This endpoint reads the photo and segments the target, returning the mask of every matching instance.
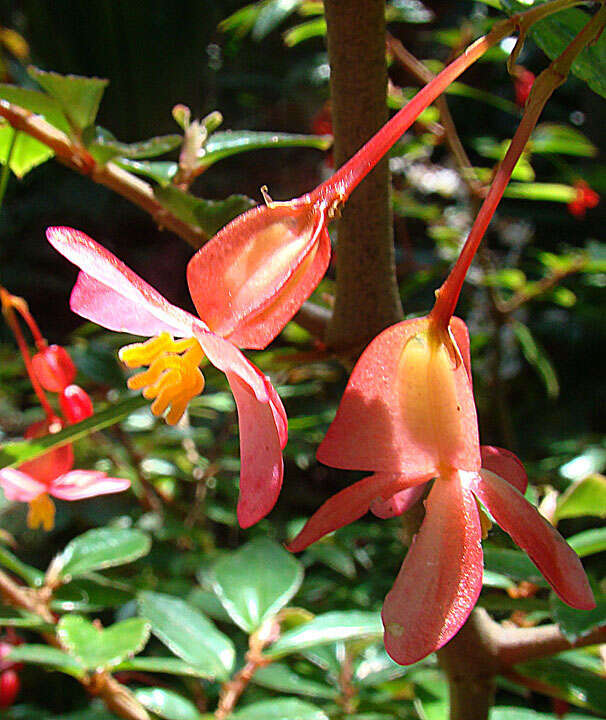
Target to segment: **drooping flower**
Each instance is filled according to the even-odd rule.
[[[334,495],[314,514],[289,548],[298,552],[327,533],[356,520],[372,509],[380,518],[398,514],[418,500],[427,482],[434,481],[426,501],[426,515],[383,606],[386,650],[396,662],[410,665],[443,645],[460,629],[476,602],[482,586],[482,525],[477,500],[485,506],[495,520],[530,556],[557,593],[568,604],[585,610],[594,606],[591,590],[578,557],[551,525],[523,497],[526,481],[521,463],[511,453],[495,448],[480,448],[469,366],[469,340],[464,322],[454,317],[445,331],[433,316],[402,322],[385,330],[368,346],[353,371],[335,419],[319,449],[317,459],[333,467],[372,471],[372,475]]]
[[[0,486],[8,500],[29,503],[29,509],[27,519],[28,526],[33,529],[40,527],[48,531],[54,527],[55,506],[50,496],[63,500],[73,501],[126,490],[131,485],[128,479],[108,477],[105,472],[88,470],[73,470],[74,458],[72,446],[68,444],[51,450],[35,459],[22,464],[17,468],[3,468],[0,472]],[[41,437],[52,432],[58,432],[62,426],[61,421],[56,417],[52,422],[46,420],[35,424],[26,429],[25,438]]]
[[[281,487],[283,471],[282,451],[287,441],[287,420],[283,406],[269,379],[244,357],[234,344],[222,336],[222,331],[212,332],[205,322],[172,304],[117,258],[85,234],[70,228],[48,228],[47,236],[51,244],[81,270],[71,295],[70,306],[74,312],[110,330],[151,337],[148,341],[123,347],[118,356],[130,368],[148,368],[128,379],[130,389],[142,390],[145,397],[153,399],[152,410],[157,416],[167,412],[166,419],[171,425],[179,421],[191,399],[204,390],[204,379],[199,367],[205,357],[226,375],[237,405],[239,418],[241,466],[238,518],[242,527],[248,527],[266,515],[275,504]]]
[[[584,180],[578,180],[573,184],[576,191],[576,196],[567,206],[568,211],[575,217],[582,219],[585,215],[587,209],[592,209],[598,205],[600,198],[599,194],[592,189]]]

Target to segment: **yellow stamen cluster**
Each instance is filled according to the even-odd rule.
[[[144,343],[136,343],[122,348],[119,353],[120,360],[132,369],[146,366],[150,369],[132,376],[128,381],[128,388],[141,391],[145,398],[154,399],[151,409],[155,416],[160,416],[171,406],[166,418],[167,424],[174,425],[179,421],[191,399],[202,392],[205,384],[204,378],[198,367],[205,356],[197,339],[189,338],[175,341],[168,333],[164,332]]]
[[[30,529],[37,529],[41,527],[46,531],[52,530],[54,526],[55,510],[55,506],[48,494],[43,493],[29,502],[29,509],[27,517],[27,524]]]

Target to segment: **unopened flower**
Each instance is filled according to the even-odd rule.
[[[567,206],[568,210],[573,216],[581,219],[584,218],[587,209],[592,209],[598,205],[600,198],[599,194],[592,189],[584,180],[578,180],[573,184],[576,191],[576,196]]]

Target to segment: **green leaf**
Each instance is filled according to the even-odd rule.
[[[206,673],[202,672],[195,667],[175,657],[153,657],[137,656],[123,662],[114,669],[117,671],[134,671],[154,673],[161,673],[173,675],[180,675],[192,677],[207,677]]]
[[[324,564],[328,567],[345,576],[352,579],[356,575],[355,564],[352,555],[331,542],[330,541],[316,543],[306,550],[306,557],[309,557]]]
[[[53,157],[54,152],[47,146],[23,132],[18,132],[13,145],[13,141],[15,130],[11,127],[7,125],[0,127],[0,163],[6,166],[6,160],[10,153],[9,167],[16,177],[23,178],[29,171]]]
[[[415,686],[416,699],[414,704],[422,720],[444,720],[448,717],[449,713],[448,683],[443,674],[436,670],[424,669],[415,673],[413,679]]]
[[[531,137],[530,148],[532,153],[544,153],[563,154],[584,157],[596,157],[598,153],[596,146],[579,130],[566,125],[553,123],[543,123],[534,130]]]
[[[533,678],[556,689],[559,697],[575,705],[601,713],[606,705],[606,683],[601,675],[588,669],[558,658],[548,658],[517,665],[515,670],[521,675]]]
[[[109,581],[101,575],[92,574],[86,577],[82,577],[56,589],[51,602],[51,610],[62,612],[78,612],[82,613],[95,612],[111,607],[119,607],[133,599],[133,593]]]
[[[294,671],[287,665],[280,663],[274,663],[260,668],[254,675],[252,680],[256,684],[269,689],[284,693],[290,693],[325,699],[334,699],[338,694],[335,689],[325,684],[313,681],[303,677]]]
[[[233,667],[235,656],[234,646],[229,638],[217,630],[210,620],[183,600],[169,595],[151,592],[142,592],[138,597],[140,613],[152,623],[152,632],[175,654],[198,670],[201,676],[226,680]]]
[[[94,414],[85,420],[65,428],[59,432],[30,440],[5,443],[0,449],[0,467],[10,467],[17,466],[28,460],[34,459],[49,450],[78,440],[121,421],[140,408],[148,405],[150,401],[140,396],[134,396]]]
[[[301,625],[285,633],[270,647],[263,653],[270,657],[279,657],[311,647],[341,640],[342,641],[364,638],[377,638],[383,636],[383,627],[379,613],[356,611],[336,611],[319,615],[307,623]]]
[[[568,543],[579,556],[583,557],[605,551],[606,549],[606,527],[585,530],[567,539]]]
[[[556,515],[557,519],[584,516],[606,517],[606,476],[596,473],[589,476],[578,482],[571,485],[559,499],[556,508]]]
[[[188,700],[174,692],[161,688],[156,688],[152,687],[135,690],[134,694],[137,700],[148,710],[166,720],[199,720],[200,714],[194,705]]]
[[[198,198],[172,185],[155,187],[154,192],[159,202],[181,220],[191,225],[201,228],[207,235],[212,236],[226,224],[245,211],[255,206],[254,200],[243,195],[232,195],[223,200],[216,201]]]
[[[69,134],[70,127],[58,101],[41,91],[25,88],[18,87],[14,85],[0,84],[0,98],[42,117],[50,124],[65,134]]]
[[[389,2],[386,7],[386,22],[401,22],[415,24],[420,24],[430,22],[434,19],[434,13],[429,9],[419,0],[394,0],[393,2]]]
[[[324,17],[319,17],[306,22],[300,23],[284,33],[283,38],[285,44],[289,47],[293,47],[303,41],[316,37],[325,37],[327,30],[326,21]]]
[[[70,541],[63,551],[53,562],[53,568],[58,576],[65,582],[74,577],[98,570],[129,563],[147,554],[151,547],[151,541],[148,535],[139,530],[106,527],[91,530]]]
[[[0,565],[6,568],[17,575],[28,583],[31,587],[41,587],[44,582],[44,573],[22,562],[6,548],[0,544]]]
[[[322,150],[328,149],[332,143],[332,137],[328,136],[252,131],[242,130],[244,131],[227,131],[217,132],[212,135],[204,146],[203,153],[200,157],[200,166],[208,167],[220,160],[235,154],[260,149],[294,147],[307,147]]]
[[[596,607],[592,610],[577,610],[567,605],[553,595],[551,602],[553,618],[557,622],[566,638],[573,642],[578,638],[582,637],[590,633],[594,629],[606,624],[606,596],[596,596]]]
[[[295,699],[277,699],[275,700],[264,701],[251,704],[232,714],[230,720],[280,720],[328,720],[328,716],[321,710],[305,702]]]
[[[105,88],[109,80],[71,75],[61,75],[57,73],[44,71],[30,65],[28,71],[29,75],[52,97],[56,100],[73,128],[80,131],[94,123]]]
[[[484,566],[489,570],[511,578],[516,581],[525,580],[546,588],[548,584],[539,571],[525,553],[517,550],[502,548],[497,548],[486,546],[484,549]]]
[[[529,34],[536,43],[546,54],[552,60],[559,56],[574,39],[590,19],[589,15],[581,10],[571,8],[548,17],[532,25]],[[596,43],[585,48],[578,56],[571,68],[573,74],[587,82],[588,86],[598,94],[606,98],[606,37],[603,33]],[[503,6],[510,14],[528,9],[528,3],[515,0],[501,0]]]
[[[264,38],[284,21],[300,4],[302,0],[270,0],[270,2],[262,6],[253,25],[251,35],[252,39],[258,42]]]
[[[575,188],[568,185],[557,183],[510,183],[503,194],[507,197],[535,201],[546,201],[568,203],[572,202],[576,197],[577,192]]]
[[[505,706],[493,707],[489,715],[490,720],[554,720],[554,714],[540,713],[527,708],[513,706],[509,707]],[[595,716],[575,713],[566,712],[565,716],[566,720],[595,720]]]
[[[247,633],[252,633],[260,627],[264,621],[276,614],[297,592],[303,580],[303,567],[297,559],[275,542],[265,538],[258,538],[248,543],[237,551],[223,558],[214,566],[213,577],[213,589],[233,621]]]
[[[13,648],[9,656],[11,661],[43,665],[51,669],[55,669],[75,677],[81,677],[84,673],[84,668],[77,660],[65,652],[56,648],[47,645],[37,644],[22,644]]]
[[[116,157],[126,158],[136,160],[159,156],[175,149],[182,143],[182,136],[175,134],[154,137],[150,139],[133,143],[123,143],[117,140],[110,131],[98,126],[90,126],[83,134],[83,139],[87,148],[98,162],[105,163]]]
[[[106,629],[98,628],[83,616],[72,614],[63,616],[60,620],[57,627],[57,635],[63,647],[83,665],[88,671],[98,671],[111,668],[141,651],[149,639],[150,625],[144,618],[131,618],[115,624]]]
[[[511,323],[514,334],[519,344],[523,354],[528,363],[535,369],[543,381],[549,398],[556,398],[559,393],[559,384],[554,366],[545,351],[535,339],[527,326],[516,320]]]
[[[117,158],[115,161],[118,166],[125,170],[134,174],[149,178],[157,182],[161,185],[166,185],[170,183],[178,171],[178,163],[170,161],[139,161]]]

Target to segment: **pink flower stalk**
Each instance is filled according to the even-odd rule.
[[[71,445],[65,445],[52,450],[33,460],[22,464],[19,468],[3,468],[0,472],[0,486],[8,500],[29,503],[29,509],[27,519],[28,526],[33,529],[41,527],[48,532],[54,527],[55,508],[50,496],[63,500],[73,501],[126,490],[131,485],[128,479],[108,477],[106,473],[98,471],[73,470],[74,457]],[[40,437],[52,432],[58,432],[63,424],[56,417],[54,422],[43,421],[30,426],[25,434],[26,438]]]
[[[172,304],[117,258],[85,234],[71,228],[57,227],[46,230],[49,241],[61,254],[81,269],[70,299],[70,306],[74,312],[108,329],[153,338],[146,342],[123,347],[119,357],[130,368],[149,367],[128,380],[129,388],[142,390],[145,397],[153,399],[152,410],[157,416],[167,412],[166,420],[171,425],[179,421],[191,399],[203,391],[205,381],[199,368],[205,357],[226,375],[238,408],[240,435],[241,470],[238,518],[242,528],[257,522],[273,508],[280,491],[283,473],[282,450],[287,442],[287,418],[282,404],[270,381],[220,332],[212,332],[205,322]]]
[[[386,124],[344,165],[328,180],[309,193],[288,202],[273,202],[266,194],[266,205],[256,207],[239,216],[223,228],[193,256],[189,264],[187,274],[191,294],[198,313],[210,330],[228,339],[239,347],[261,349],[267,346],[293,316],[322,279],[330,259],[331,248],[327,225],[337,215],[351,193],[418,117],[455,79],[490,47],[511,32],[503,25],[477,41],[438,75]]]

